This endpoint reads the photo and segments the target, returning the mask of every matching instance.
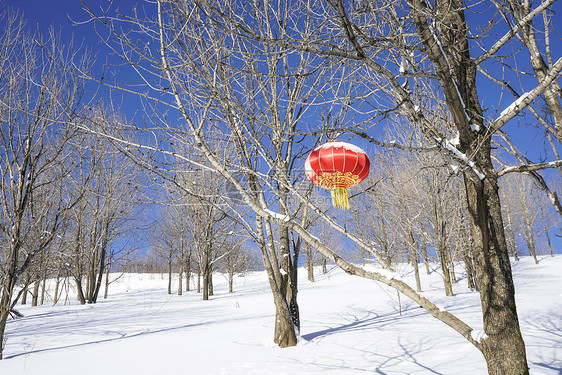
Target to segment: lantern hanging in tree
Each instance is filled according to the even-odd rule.
[[[331,141],[315,149],[307,158],[305,164],[305,172],[307,176],[314,184],[323,188],[331,190],[333,206],[337,208],[345,208],[349,209],[349,205],[347,189],[358,184],[364,180],[369,174],[370,162],[365,152],[360,148],[348,143],[337,141]]]

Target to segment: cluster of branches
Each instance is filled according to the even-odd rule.
[[[472,243],[468,229],[469,222],[466,203],[464,182],[459,174],[459,166],[452,160],[445,157],[414,130],[403,127],[387,131],[386,137],[388,143],[410,144],[410,150],[381,149],[372,160],[374,171],[366,182],[367,188],[354,196],[353,221],[356,231],[373,244],[391,264],[409,263],[414,267],[417,291],[422,291],[418,267],[422,261],[427,274],[433,272],[433,264],[438,263],[446,295],[453,295],[453,286],[456,282],[455,266],[462,265],[471,289],[476,288]],[[510,255],[517,261],[519,255],[528,254],[538,263],[537,254],[553,254],[552,238],[560,220],[554,208],[540,187],[535,184],[532,177],[522,174],[514,174],[503,179],[500,185],[504,223]],[[360,261],[364,263],[374,260],[368,252],[363,251]]]
[[[87,58],[77,58],[73,45],[63,46],[52,33],[46,40],[26,32],[24,22],[17,14],[9,12],[2,16],[2,29],[0,33],[0,191],[1,198],[0,222],[0,359],[3,353],[5,328],[9,316],[18,312],[13,308],[20,298],[24,304],[30,291],[32,295],[32,304],[44,303],[47,278],[57,279],[54,294],[46,296],[56,303],[59,299],[64,285],[71,277],[81,303],[96,302],[102,283],[102,275],[109,270],[111,264],[134,246],[118,240],[135,227],[133,219],[140,213],[135,189],[137,173],[133,164],[112,146],[108,138],[98,136],[87,129],[109,128],[122,139],[128,137],[114,126],[118,121],[98,104],[96,109],[88,102],[84,80],[69,72],[68,65],[86,71],[89,67]]]
[[[161,209],[160,220],[153,237],[152,255],[165,261],[168,275],[168,293],[172,294],[172,273],[178,273],[178,294],[182,295],[183,279],[185,273],[185,291],[190,290],[190,281],[192,273],[197,275],[197,293],[202,293],[203,300],[208,300],[213,294],[213,272],[220,272],[228,276],[229,292],[233,292],[234,275],[261,268],[254,249],[249,246],[249,237],[245,235],[237,220],[238,213],[234,213],[232,205],[226,204],[224,197],[232,193],[223,179],[218,179],[210,172],[200,169],[194,170],[184,163],[178,163],[184,166],[176,176],[177,185],[166,184],[164,191],[166,192]]]

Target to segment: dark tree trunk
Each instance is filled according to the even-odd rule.
[[[82,305],[86,304],[86,299],[84,295],[83,290],[82,284],[81,275],[79,275],[75,277],[75,281],[77,286],[77,298],[81,305],[82,303]]]
[[[26,286],[28,285],[24,286],[22,294],[22,298],[21,303],[22,305],[26,305],[27,304],[28,286]]]
[[[473,261],[471,256],[467,253],[465,253],[464,257],[465,267],[467,275],[467,280],[468,286],[472,292],[474,290],[476,286],[475,282],[474,273]]]
[[[524,375],[528,374],[525,346],[520,330],[515,302],[515,293],[508,250],[505,241],[497,183],[497,179],[491,174],[482,181],[476,181],[473,176],[465,178],[467,189],[472,236],[474,240],[474,253],[476,273],[476,284],[480,294],[483,314],[484,328],[487,338],[482,341],[481,349],[488,366],[489,375]],[[491,160],[488,166],[491,170]]]
[[[276,307],[276,312],[275,333],[274,342],[282,348],[286,347],[295,346],[297,343],[296,333],[291,314],[287,306]]]
[[[296,330],[300,333],[300,310],[297,302],[298,284],[298,262],[302,241],[299,236],[295,242],[293,239],[293,258],[290,264],[290,268],[291,272],[290,277],[290,283],[288,292],[287,297],[287,301],[289,301],[289,308],[292,320]]]
[[[203,285],[203,295],[202,299],[205,300],[209,300],[210,290],[209,292],[210,283],[210,279],[209,281],[210,275],[210,274],[209,270],[204,270],[202,281]]]
[[[497,174],[494,169],[491,157],[491,140],[484,125],[482,109],[480,105],[476,85],[476,68],[470,56],[467,25],[464,13],[464,5],[462,0],[440,0],[436,2],[436,9],[440,16],[436,23],[439,37],[431,28],[421,0],[410,0],[412,11],[412,18],[429,59],[432,63],[449,111],[459,136],[459,144],[458,151],[469,156],[471,162],[463,172],[474,255],[477,287],[480,293],[483,316],[484,330],[487,336],[479,345],[487,363],[489,375],[529,375],[524,342],[520,331],[515,302],[515,294],[508,251],[504,231],[497,181]],[[441,43],[435,42],[437,37]]]
[[[191,262],[189,261],[188,260],[186,264],[185,277],[186,277],[185,284],[185,291],[190,291],[190,287],[191,271]]]
[[[442,273],[443,282],[446,296],[453,296],[454,294],[451,281],[451,276],[448,262],[447,261],[447,249],[440,248],[438,251],[439,259],[441,267]]]

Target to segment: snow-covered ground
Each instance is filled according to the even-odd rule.
[[[67,305],[32,307],[17,307],[26,317],[8,321],[5,360],[0,361],[0,374],[75,375],[123,374],[127,375],[158,374],[329,374],[486,374],[485,362],[479,352],[462,337],[402,296],[400,313],[398,297],[395,291],[372,281],[349,276],[334,268],[325,275],[318,274],[316,283],[306,281],[306,270],[301,272],[299,297],[302,325],[300,342],[296,347],[281,349],[272,344],[274,306],[264,273],[252,273],[236,279],[235,293],[228,295],[226,280],[220,275],[215,276],[215,296],[205,302],[194,292],[184,292],[184,296],[166,295],[166,279],[159,275],[128,274],[111,286],[109,298],[94,305],[80,306],[74,299]],[[562,374],[562,256],[541,258],[539,266],[527,257],[513,264],[519,314],[532,374]],[[424,294],[463,319],[475,329],[482,329],[478,295],[468,290],[459,265],[456,270],[461,279],[455,287],[456,297],[444,297],[440,277],[435,273],[427,277],[421,266]],[[407,269],[402,269],[406,279],[413,277]]]

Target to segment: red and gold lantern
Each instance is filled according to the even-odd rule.
[[[360,148],[354,145],[348,143],[337,141],[331,141],[315,149],[308,157],[305,163],[305,172],[308,178],[316,185],[325,189],[330,189],[332,196],[332,202],[335,208],[345,208],[349,209],[349,205],[347,189],[358,184],[364,180],[369,174],[370,162],[365,152]]]

